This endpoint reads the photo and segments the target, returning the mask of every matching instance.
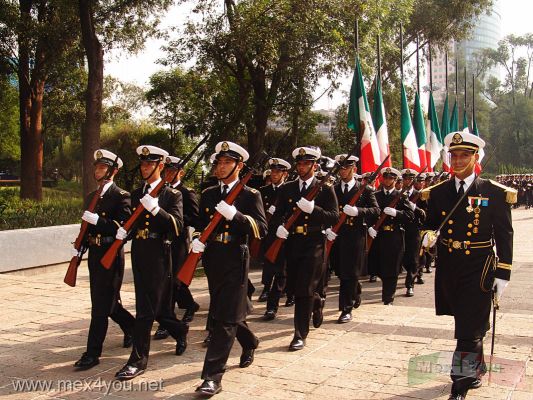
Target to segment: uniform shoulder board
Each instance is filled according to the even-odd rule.
[[[256,193],[258,193],[258,190],[254,188],[250,188],[250,191],[255,194]]]
[[[203,189],[201,192],[202,194],[206,192],[209,188],[210,187]]]
[[[430,200],[429,199],[431,190],[440,185],[448,181],[446,180],[444,180],[434,185],[428,187],[421,190],[421,194],[420,198],[424,201]]]
[[[171,190],[173,194],[176,194],[180,191],[177,189],[173,189],[175,188],[171,189]]]
[[[120,190],[120,195],[125,195],[129,193],[125,190]]]
[[[491,184],[499,188],[504,190],[506,194],[506,202],[510,204],[515,204],[517,201],[517,197],[518,191],[515,189],[506,186],[499,183],[499,182],[492,180],[488,180],[492,183]]]

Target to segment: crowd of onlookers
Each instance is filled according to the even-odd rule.
[[[505,174],[496,176],[496,180],[500,183],[509,187],[515,188],[518,192],[518,202],[512,207],[516,208],[523,205],[527,209],[533,206],[533,173],[528,173],[526,174]]]

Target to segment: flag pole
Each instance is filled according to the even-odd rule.
[[[404,71],[403,66],[404,53],[403,52],[403,25],[404,24],[400,23],[400,66],[401,80],[403,84]]]
[[[419,97],[420,95],[420,68],[419,63],[420,65],[419,54],[419,36],[417,33],[416,40],[416,70],[417,68],[416,77],[417,93]]]
[[[446,96],[448,93],[448,52],[446,49],[445,56],[445,63],[446,67],[445,76],[445,86]]]
[[[431,44],[429,40],[428,42],[428,55],[429,61],[428,59],[429,68],[430,86],[430,92],[434,91],[433,90],[433,84],[432,65],[432,57]]]
[[[467,68],[465,63],[464,70],[464,112],[466,115],[467,111]]]
[[[474,132],[475,110],[475,76],[476,75],[472,74],[472,132]]]
[[[359,159],[356,163],[358,171],[361,171],[362,162],[361,160],[362,140],[362,136],[364,132],[360,127],[356,140],[357,145],[356,148],[355,156]],[[359,27],[358,18],[356,18],[354,28],[354,44],[356,55],[356,64],[355,68],[358,69],[359,51]],[[364,90],[364,88],[361,89]]]
[[[378,32],[377,39],[377,76],[380,81],[381,81],[381,50],[380,39],[380,35]]]
[[[456,55],[455,62],[455,97],[456,103],[458,100],[458,60]]]

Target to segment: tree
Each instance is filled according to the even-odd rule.
[[[20,160],[19,132],[17,93],[13,80],[13,76],[4,75],[0,75],[0,163],[0,169],[13,165]]]
[[[202,13],[203,19],[189,21],[185,28],[183,37],[168,46],[169,55],[166,65],[180,65],[196,56],[196,68],[216,74],[223,80],[231,78],[236,84],[235,107],[239,111],[222,131],[223,137],[240,125],[245,125],[248,148],[253,155],[264,146],[268,119],[283,116],[292,127],[293,141],[297,141],[298,116],[313,106],[312,94],[320,76],[330,79],[332,88],[337,87],[339,77],[352,69],[355,53],[353,48],[355,19],[360,19],[359,48],[365,74],[373,76],[375,53],[375,38],[379,32],[386,43],[383,47],[383,69],[392,85],[397,84],[399,21],[406,25],[406,46],[420,33],[424,39],[431,39],[436,43],[445,43],[450,37],[464,38],[466,27],[471,26],[471,18],[481,12],[490,4],[490,0],[454,1],[452,8],[448,3],[437,0],[412,0],[368,2],[361,0],[336,1],[332,0],[314,1],[292,0],[246,0],[242,1],[224,0],[224,10],[216,0],[201,0],[196,2],[195,13]],[[430,7],[435,13],[429,13],[423,7]]]
[[[83,175],[83,187],[85,196],[91,191],[94,185],[94,179],[92,173],[93,153],[100,145],[100,128],[102,121],[102,104],[104,85],[103,77],[104,59],[104,51],[114,46],[123,48],[130,52],[136,52],[142,48],[147,37],[161,34],[156,29],[159,23],[158,15],[163,12],[172,4],[172,0],[143,0],[115,1],[79,0],[78,5],[83,47],[84,47],[88,66],[88,79],[86,95],[86,117],[82,129]]]
[[[0,2],[0,38],[0,57],[7,61],[12,70],[17,76],[19,88],[19,110],[21,161],[21,197],[42,200],[43,148],[42,125],[43,100],[45,96],[45,84],[56,59],[60,58],[76,37],[72,13],[67,0],[20,0],[19,2],[4,0]]]

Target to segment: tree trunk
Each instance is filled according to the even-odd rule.
[[[42,39],[39,40],[33,61],[35,65],[30,78],[30,55],[29,42],[25,32],[21,32],[18,37],[18,52],[19,60],[18,69],[19,91],[19,105],[21,160],[20,175],[21,179],[20,198],[42,201],[42,171],[43,155],[42,132],[42,106],[45,80],[44,67],[45,53]],[[30,25],[31,18],[32,0],[19,0],[21,26]],[[43,18],[44,9],[39,7],[39,18]]]
[[[263,149],[264,141],[270,110],[268,105],[266,84],[264,71],[259,68],[257,68],[251,76],[252,80],[252,84],[254,91],[254,113],[253,111],[254,131],[248,131],[248,150],[252,158],[254,156]]]
[[[100,144],[100,130],[102,119],[103,75],[104,64],[103,63],[103,49],[95,31],[92,6],[92,0],[79,0],[79,12],[82,35],[82,40],[86,55],[88,64],[88,81],[86,93],[86,112],[85,121],[82,127],[82,171],[83,193],[85,197],[94,189],[95,183],[93,175],[93,152],[98,149]]]

